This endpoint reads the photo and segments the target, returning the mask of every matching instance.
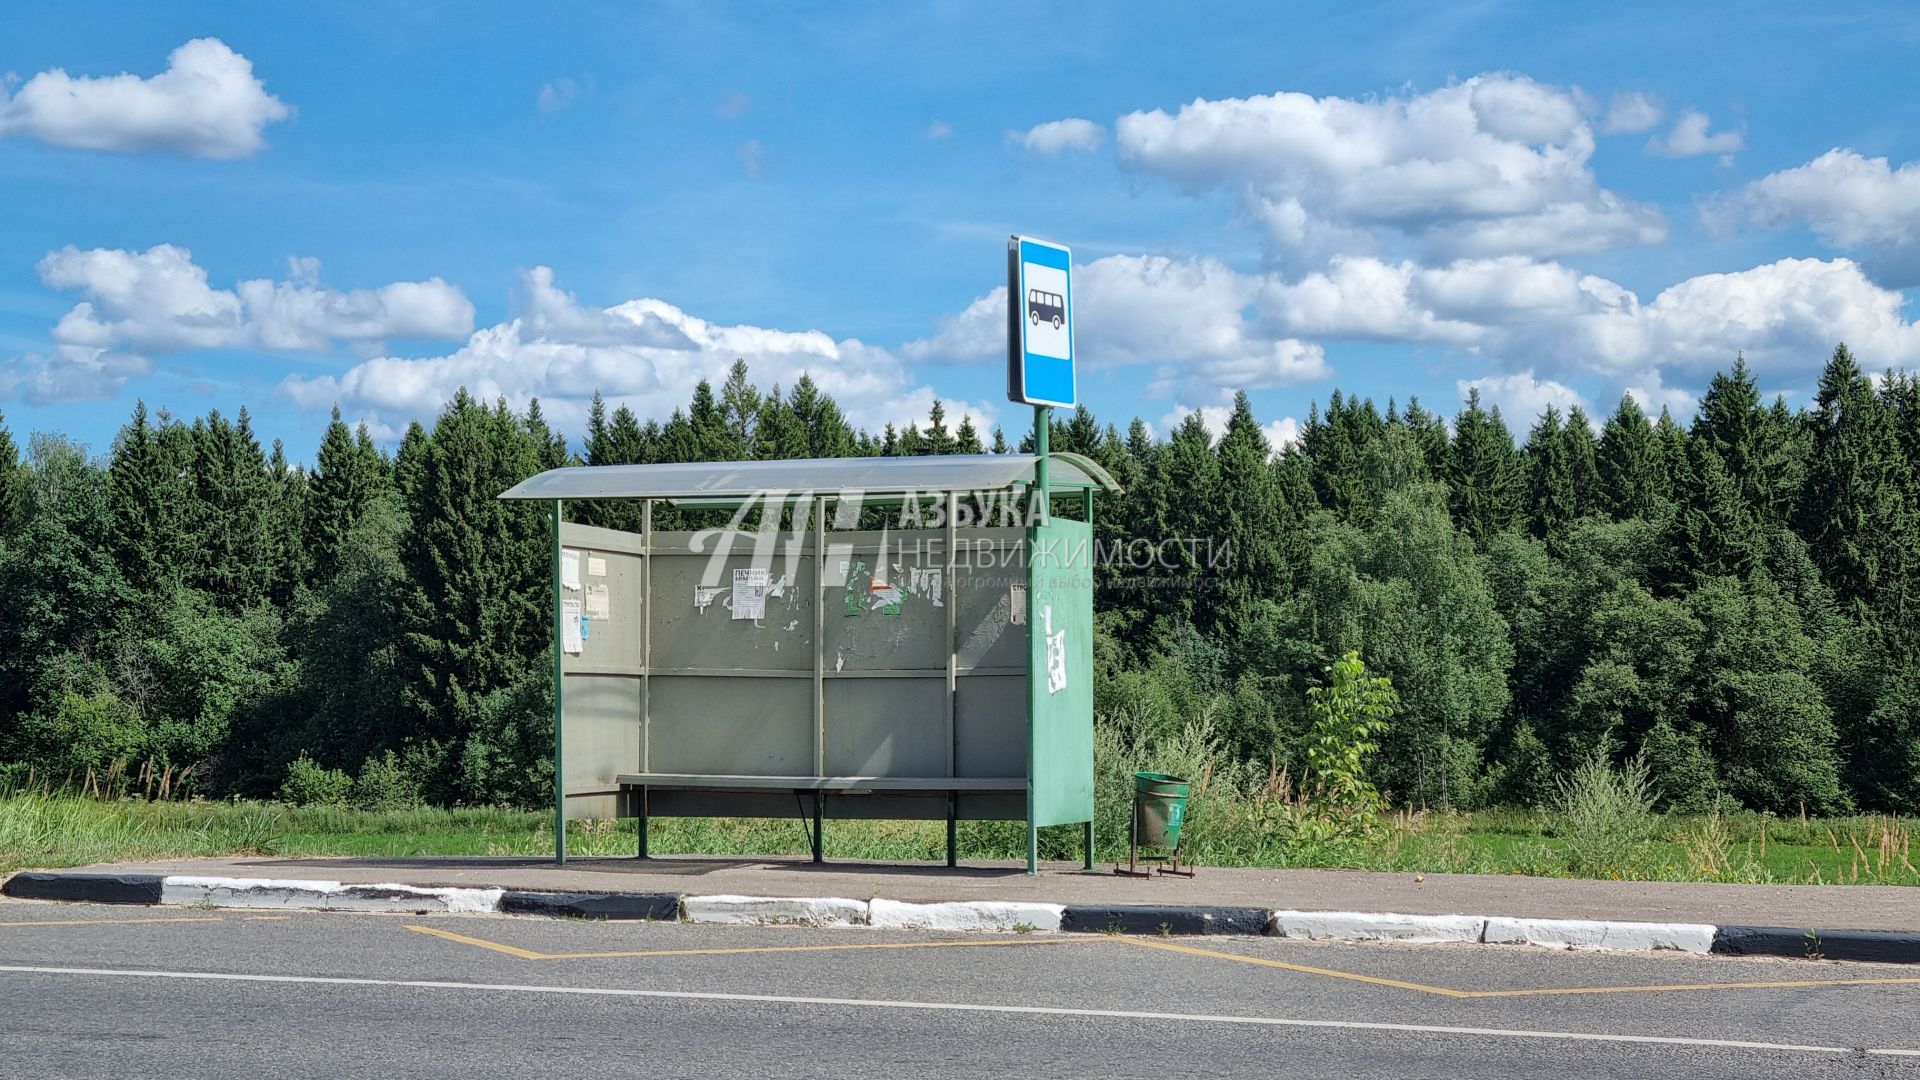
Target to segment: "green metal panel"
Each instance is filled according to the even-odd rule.
[[[1032,826],[1085,822],[1093,819],[1092,566],[1092,527],[1086,522],[1051,518],[1031,529],[1029,561],[1033,617],[1030,627],[1029,675],[1032,805]]]

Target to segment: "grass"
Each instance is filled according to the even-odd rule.
[[[156,801],[17,791],[0,797],[0,872],[104,862],[222,855],[471,856],[544,855],[551,853],[551,818],[541,813],[499,808],[366,811],[262,802]],[[1200,866],[1329,867],[1421,873],[1481,873],[1576,877],[1558,815],[1540,810],[1490,810],[1471,813],[1401,812],[1387,816],[1371,834],[1317,839],[1285,826],[1252,794],[1210,786],[1197,783],[1186,855]],[[1800,819],[1739,812],[1725,815],[1655,816],[1651,831],[1608,876],[1636,880],[1920,885],[1910,849],[1916,829],[1910,821],[1884,816]],[[653,822],[650,843],[655,854],[802,855],[808,851],[806,823],[795,820],[664,819]],[[829,821],[826,828],[827,855],[838,860],[936,860],[945,857],[943,822]],[[1018,822],[966,822],[959,831],[963,859],[1020,859],[1025,844]],[[629,855],[637,844],[633,821],[573,822],[568,847],[578,855]],[[1043,830],[1042,856],[1059,859],[1077,857],[1077,826]],[[1100,858],[1124,857],[1123,815],[1102,814]]]

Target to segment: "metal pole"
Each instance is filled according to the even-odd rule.
[[[562,574],[562,501],[557,499],[553,501],[551,518],[552,546],[551,576],[553,609],[552,632],[552,673],[555,860],[556,865],[564,866],[566,859],[566,803],[563,764],[563,661],[564,621]]]
[[[1083,869],[1090,871],[1094,869],[1095,857],[1095,822],[1090,820],[1084,825],[1083,848]],[[1093,535],[1095,515],[1095,490],[1089,486],[1084,493],[1084,505],[1085,519],[1089,529],[1089,536]],[[1098,569],[1090,558],[1089,565],[1089,573]],[[1095,554],[1099,551],[1097,542],[1093,545]]]
[[[1036,735],[1035,724],[1041,674],[1032,667],[1033,650],[1030,644],[1028,681],[1027,838],[1027,874],[1038,874],[1038,839],[1035,821],[1035,755]],[[1050,480],[1049,455],[1050,407],[1034,406],[1035,483],[1030,496],[1034,501],[1030,516],[1042,527],[1048,522],[1050,513]],[[1028,578],[1026,623],[1030,643],[1034,635],[1041,632],[1040,619],[1041,604],[1033,573],[1033,546],[1030,541],[1026,568]]]

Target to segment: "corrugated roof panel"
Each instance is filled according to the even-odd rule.
[[[498,497],[519,500],[641,498],[694,498],[706,496],[746,496],[772,492],[858,492],[874,495],[915,492],[992,491],[1032,482],[1037,455],[979,455],[865,457],[734,462],[709,462],[574,467],[547,471],[523,481]],[[1063,489],[1090,488],[1118,492],[1118,486],[1097,464],[1077,454],[1053,454],[1051,484]]]

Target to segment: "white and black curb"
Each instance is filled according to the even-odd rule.
[[[437,887],[280,879],[25,871],[7,878],[0,893],[13,898],[79,902],[418,913],[498,913],[598,919],[642,919],[743,925],[792,925],[945,931],[1062,932],[1176,935],[1267,935],[1314,941],[1533,945],[1564,950],[1677,951],[1701,955],[1749,955],[1887,963],[1920,963],[1920,932],[1826,930],[1755,926],[1328,911],[1185,905],[1082,905],[1011,901],[913,903],[888,899],[808,898],[660,893],[545,892],[496,888]]]

